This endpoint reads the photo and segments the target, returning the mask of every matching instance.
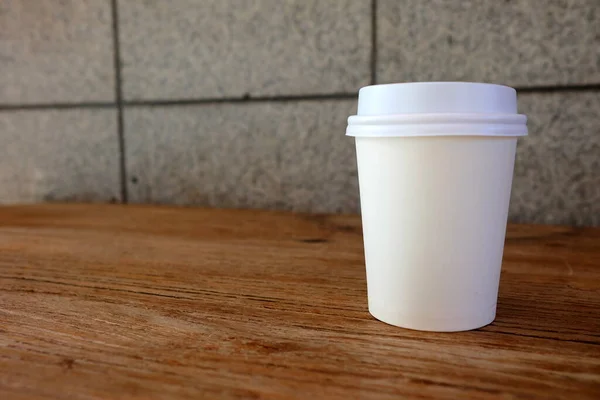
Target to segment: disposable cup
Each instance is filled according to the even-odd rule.
[[[526,116],[517,114],[516,90],[505,86],[476,83],[444,82],[369,85],[359,91],[358,115],[349,117],[347,135],[355,136],[364,240],[369,311],[376,318],[389,324],[412,329],[434,331],[459,331],[479,328],[493,322],[495,315],[517,139],[527,134]]]

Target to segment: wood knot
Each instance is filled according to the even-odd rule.
[[[75,360],[71,358],[64,358],[59,364],[64,368],[68,370],[69,370],[73,369],[75,362]]]

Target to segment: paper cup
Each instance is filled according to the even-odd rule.
[[[360,90],[358,114],[349,118],[347,134],[356,137],[356,145],[364,239],[369,310],[374,317],[389,324],[412,329],[435,331],[458,331],[474,329],[491,323],[495,317],[497,298],[517,138],[527,134],[526,116],[516,114],[516,91],[506,86],[471,83],[414,83],[370,86]]]

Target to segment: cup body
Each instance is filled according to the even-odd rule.
[[[489,324],[494,320],[497,298],[517,139],[513,137],[452,136],[409,137],[356,137],[356,144],[365,252],[369,311],[374,317],[389,324],[412,329],[436,331],[457,331],[473,329]]]

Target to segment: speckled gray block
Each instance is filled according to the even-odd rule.
[[[174,203],[224,207],[281,209],[320,212],[358,212],[358,192],[354,140],[345,136],[346,118],[355,112],[355,101],[305,102],[225,104],[160,108],[126,108],[125,123],[129,193],[130,200],[134,202]]]
[[[225,207],[248,207],[320,212],[358,212],[358,193],[354,141],[344,136],[347,116],[355,112],[353,101],[329,101],[325,102],[306,102],[223,104],[177,107],[127,108],[125,114],[126,141],[130,199],[135,202],[146,202]],[[511,221],[579,225],[600,225],[600,126],[597,111],[600,107],[600,92],[523,93],[519,98],[521,111],[529,116],[530,136],[520,139],[516,163],[510,214]]]
[[[42,0],[38,1],[2,0],[0,4],[0,103],[9,104],[93,101],[113,101],[115,97],[111,12],[109,0]]]
[[[228,0],[178,0],[173,2],[121,1],[119,5],[123,66],[124,96],[128,99],[241,97],[245,95],[258,96],[312,94],[355,91],[358,87],[368,84],[370,78],[371,18],[370,0],[344,0],[332,1],[310,0],[258,0],[250,1]]]
[[[64,110],[0,112],[0,204],[62,201],[105,202],[120,200],[119,167],[119,151],[115,110],[78,110]]]
[[[497,1],[481,0],[378,0],[378,49],[377,72],[378,82],[429,81],[451,80],[468,81],[483,81],[524,87],[539,85],[600,83],[600,0],[550,0],[546,1],[524,0]]]
[[[558,93],[519,94],[519,111],[528,115],[529,136],[519,140],[513,185],[510,214],[511,220],[520,222],[600,226],[600,118],[598,112],[600,108],[600,92],[566,92]]]

